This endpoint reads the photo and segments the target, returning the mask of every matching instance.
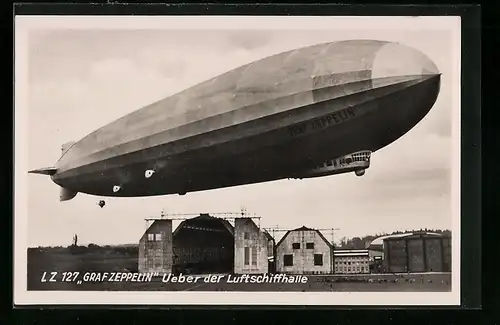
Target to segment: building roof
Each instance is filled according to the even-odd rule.
[[[377,251],[382,252],[384,251],[383,246],[383,244],[370,244],[370,247],[369,245],[368,250],[373,251]]]
[[[171,224],[171,220],[167,219],[161,220],[163,219],[155,219],[146,230],[145,233],[149,233],[155,231],[159,228],[161,228],[166,225]]]
[[[337,250],[334,250],[334,256],[340,257],[341,256],[368,256],[369,254],[367,249],[358,249],[346,250],[341,249]]]
[[[218,226],[222,226],[222,228],[227,230],[231,235],[234,235],[234,227],[226,220],[222,218],[218,218],[210,216],[209,214],[204,213],[196,217],[184,220],[178,226],[173,233],[173,237],[178,233],[181,228],[190,227],[194,226],[198,228],[213,228]]]
[[[407,237],[415,235],[421,235],[438,236],[442,236],[442,234],[430,232],[410,232],[406,233],[396,234],[382,236],[375,239],[370,243],[370,247],[372,246],[379,245],[383,245],[383,241],[387,239],[394,239],[398,238]]]
[[[332,250],[333,248],[332,244],[324,237],[324,236],[319,230],[306,227],[307,226],[302,226],[302,227],[287,231],[285,234],[276,245],[276,247],[279,247],[280,245],[288,235],[290,232],[307,231],[315,231]]]
[[[169,219],[157,219],[153,221],[146,230],[141,237],[140,241],[144,240],[146,234],[154,233],[164,229],[164,227],[170,224],[170,226],[172,221]]]
[[[368,253],[368,250],[366,249],[335,249],[334,252],[337,253]]]
[[[268,241],[275,241],[271,234],[266,230],[256,225],[252,218],[248,217],[238,217],[240,218],[235,218],[235,225],[238,220],[245,222],[246,222],[252,226],[256,230],[259,232],[263,233]]]
[[[344,257],[361,256],[369,256],[368,252],[364,253],[361,252],[357,253],[340,253],[334,252],[334,256],[337,257]]]
[[[262,231],[268,240],[269,241],[273,241],[274,243],[274,238],[272,236],[267,230],[263,229]]]

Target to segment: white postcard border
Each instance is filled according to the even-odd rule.
[[[255,305],[460,305],[460,136],[461,132],[460,113],[460,102],[461,22],[458,16],[395,17],[341,16],[321,17],[295,16],[289,17],[253,16],[74,16],[15,16],[15,94],[14,223],[14,304],[19,305],[71,305],[75,304],[94,305],[108,304],[115,305]],[[244,30],[273,29],[293,29],[288,26],[300,26],[300,30],[325,29],[355,29],[369,22],[372,29],[385,29],[426,30],[430,29],[451,30],[453,45],[451,59],[454,67],[452,128],[453,152],[451,180],[452,192],[452,292],[231,292],[178,292],[164,291],[160,292],[136,291],[119,292],[113,291],[92,292],[76,291],[27,291],[27,221],[28,211],[26,190],[28,177],[26,133],[29,127],[27,118],[28,96],[27,33],[32,29],[195,29],[208,26],[212,29],[235,29]]]

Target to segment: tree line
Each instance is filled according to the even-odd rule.
[[[349,238],[343,237],[340,239],[340,243],[336,244],[335,247],[337,249],[367,249],[370,243],[374,240],[380,237],[390,235],[394,235],[408,233],[418,233],[425,232],[438,233],[447,236],[451,236],[451,231],[447,229],[443,230],[439,229],[430,229],[427,228],[423,229],[402,231],[394,231],[391,233],[383,233],[372,235],[368,235],[361,237],[357,237]]]
[[[60,253],[83,254],[97,253],[102,254],[133,255],[138,255],[138,245],[108,245],[100,246],[92,243],[87,245],[77,245],[73,244],[69,246],[37,247],[28,248],[28,252],[37,252]]]

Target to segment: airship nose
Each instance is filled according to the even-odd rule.
[[[440,73],[436,65],[428,56],[413,48],[396,43],[387,43],[374,54],[371,68],[372,76],[372,84],[375,89],[382,89],[386,87],[391,94],[376,99],[379,110],[374,119],[366,122],[367,125],[376,125],[373,132],[369,133],[369,144],[364,146],[373,151],[377,150],[393,142],[405,134],[424,118],[434,105],[438,97],[440,89]]]
[[[439,75],[440,73],[434,62],[427,56],[421,52],[413,48],[396,43],[388,43],[377,51],[373,60],[372,73],[372,79],[392,77],[409,76]]]

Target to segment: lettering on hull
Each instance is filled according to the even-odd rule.
[[[319,117],[309,121],[290,126],[289,126],[287,130],[289,135],[292,137],[298,136],[308,132],[309,131],[314,131],[326,128],[330,126],[342,123],[353,118],[357,116],[357,110],[353,107],[348,107],[348,108]]]
[[[297,136],[301,134],[305,133],[307,127],[307,123],[301,123],[303,124],[295,125],[288,127],[288,132],[290,136]]]

